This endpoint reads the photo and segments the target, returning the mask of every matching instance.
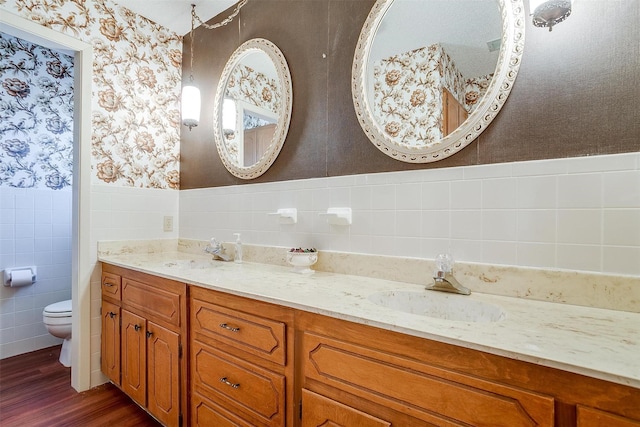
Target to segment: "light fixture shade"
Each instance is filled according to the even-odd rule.
[[[530,0],[530,12],[533,18],[532,19],[534,26],[541,27],[548,27],[550,32],[554,25],[563,21],[571,14],[572,6],[572,0]]]
[[[236,102],[232,99],[226,98],[223,100],[222,117],[222,126],[223,130],[228,131],[235,132],[236,128],[237,113],[236,108]]]
[[[183,86],[181,102],[182,114],[182,123],[190,129],[198,125],[200,116],[201,101],[200,96],[200,92],[198,88],[191,85]]]

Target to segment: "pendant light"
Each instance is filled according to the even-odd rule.
[[[195,10],[195,4],[191,4],[192,9],[191,13],[190,50],[190,67],[189,84],[184,86],[182,90],[181,104],[182,110],[182,121],[184,125],[188,127],[190,131],[194,127],[198,125],[200,116],[200,110],[201,102],[199,89],[193,84],[193,68],[194,46]]]
[[[193,73],[194,47],[195,42],[194,37],[194,30],[196,21],[206,29],[214,29],[226,25],[232,21],[239,12],[242,7],[246,4],[248,0],[240,0],[237,4],[233,12],[224,20],[218,23],[211,25],[204,23],[197,15],[195,9],[195,4],[191,4],[191,20],[190,43],[190,71],[188,84],[184,85],[182,89],[181,103],[182,115],[182,123],[190,129],[198,125],[200,117],[201,100],[199,88],[195,87]]]
[[[531,11],[533,25],[539,27],[548,27],[551,32],[554,25],[563,21],[571,14],[572,6],[572,0],[530,0],[530,13]]]

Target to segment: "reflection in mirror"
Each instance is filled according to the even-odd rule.
[[[354,59],[352,87],[356,112],[363,128],[374,144],[385,153],[399,160],[418,163],[436,161],[454,154],[473,140],[490,122],[506,100],[518,70],[524,39],[522,0],[377,0],[362,30]]]
[[[291,81],[286,61],[276,46],[264,39],[254,39],[245,43],[234,53],[225,67],[217,90],[214,117],[214,128],[216,132],[216,143],[220,156],[228,170],[234,175],[244,179],[254,178],[264,173],[276,158],[284,142],[289,125],[291,108]]]
[[[418,146],[439,141],[458,127],[466,118],[486,91],[495,71],[501,39],[502,27],[500,11],[496,0],[431,0],[417,4],[416,0],[395,0],[387,10],[375,36],[367,65],[367,91],[374,118],[395,141]],[[412,28],[398,36],[397,28]]]

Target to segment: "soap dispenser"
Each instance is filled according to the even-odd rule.
[[[235,263],[242,263],[243,252],[242,243],[240,237],[240,233],[234,233],[234,236],[236,236],[234,260]]]

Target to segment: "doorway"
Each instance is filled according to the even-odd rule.
[[[91,104],[92,47],[88,44],[15,15],[3,10],[0,16],[0,31],[47,48],[65,51],[74,56],[75,79],[74,86],[74,113],[72,215],[72,308],[73,312],[72,343],[72,361],[71,384],[74,389],[81,391],[89,389],[91,385],[90,342],[90,326],[91,322],[90,303],[90,284],[91,272],[95,263],[95,254],[90,255],[90,184]]]

